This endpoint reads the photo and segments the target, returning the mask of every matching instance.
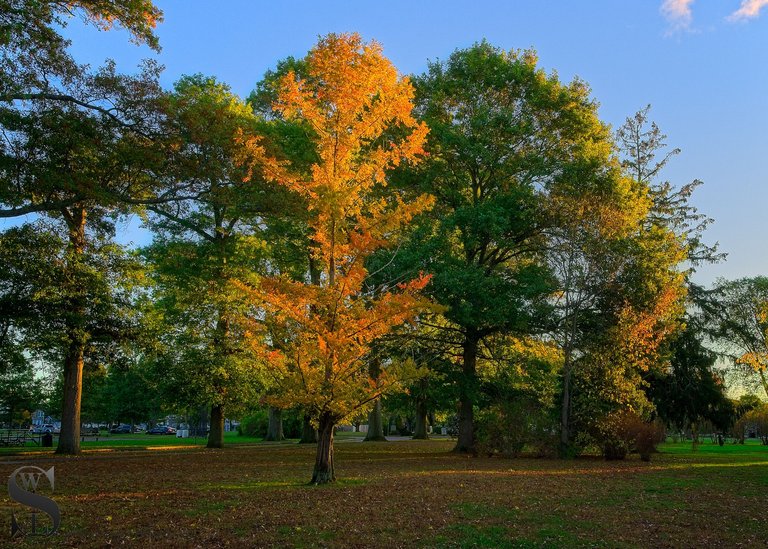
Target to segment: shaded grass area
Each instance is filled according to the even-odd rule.
[[[205,446],[207,442],[207,437],[194,437],[180,438],[170,435],[149,435],[145,433],[125,434],[90,436],[81,441],[81,447],[84,452],[95,451],[101,451],[107,449],[148,449],[167,446],[191,447],[198,446]],[[44,448],[32,442],[28,442],[23,446],[0,447],[0,456],[7,455],[53,453],[53,448]],[[225,437],[225,445],[252,444],[262,442],[262,437],[241,436],[236,432],[226,432]],[[350,432],[339,432],[335,434],[336,441],[360,441],[365,435],[364,433]],[[299,439],[291,439],[280,442],[285,444],[294,443]],[[59,439],[56,435],[53,444],[54,449]]]
[[[155,447],[174,446],[205,446],[207,442],[207,437],[194,437],[180,438],[170,435],[151,435],[144,433],[137,434],[121,434],[109,435],[103,434],[98,437],[88,436],[81,443],[82,450],[86,452],[95,450],[114,449],[146,449]],[[58,441],[58,437],[56,437],[53,444],[54,448],[44,448],[29,441],[25,446],[0,447],[0,456],[30,453],[36,454],[53,452]],[[263,441],[258,437],[239,436],[236,432],[226,432],[225,437],[225,444],[251,444]]]
[[[450,453],[450,440],[338,444],[336,451],[338,481],[333,486],[308,487],[315,447],[291,444],[251,444],[215,450],[201,448],[96,452],[72,459],[43,455],[0,457],[0,474],[6,476],[21,463],[56,467],[56,499],[63,512],[61,532],[45,545],[98,547],[107,545],[200,547],[253,546],[303,547],[764,547],[768,542],[768,514],[765,509],[768,480],[768,448],[753,444],[721,447],[704,444],[694,453],[689,444],[665,444],[650,464],[633,457],[621,463],[588,458],[571,461],[524,459],[474,458]],[[0,516],[10,516],[10,501],[0,498]],[[39,541],[25,540],[16,546],[39,546]],[[7,530],[0,532],[0,546],[6,540]]]

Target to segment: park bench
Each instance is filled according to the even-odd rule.
[[[29,441],[30,441],[39,446],[40,444],[40,439],[39,435],[36,435],[25,429],[0,429],[0,447],[23,446]]]

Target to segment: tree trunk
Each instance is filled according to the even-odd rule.
[[[224,419],[225,419],[222,405],[214,405],[211,407],[210,420],[210,428],[207,445],[208,448],[223,448],[224,444]]]
[[[268,428],[265,440],[270,441],[281,441],[285,439],[283,432],[282,413],[281,409],[273,407],[269,407],[268,416]]]
[[[64,371],[64,393],[61,429],[56,453],[63,454],[78,454],[80,450],[80,414],[82,395],[82,381],[84,358],[84,345],[76,341],[71,343],[65,358]]]
[[[301,437],[299,441],[300,444],[314,444],[318,442],[318,431],[312,426],[310,416],[305,414],[303,421]]]
[[[457,444],[453,451],[458,452],[475,453],[474,414],[473,408],[477,382],[476,366],[479,338],[474,331],[467,331],[463,344],[463,374],[460,389],[458,436]]]
[[[697,451],[699,444],[699,439],[698,426],[696,422],[692,422],[691,425],[692,448],[693,451]]]
[[[572,379],[572,369],[569,358],[567,355],[564,362],[563,383],[563,392],[561,405],[560,446],[559,452],[561,457],[569,456],[571,443],[570,426],[570,422]]]
[[[413,438],[416,439],[428,439],[429,437],[427,431],[427,416],[428,412],[427,407],[427,402],[425,398],[419,397],[416,402],[416,414]]]
[[[369,414],[368,421],[368,429],[364,441],[386,441],[384,433],[384,428],[382,414],[381,398],[378,398],[374,401],[374,405]],[[371,379],[378,384],[378,379],[381,372],[381,365],[377,354],[373,353],[369,360],[368,365],[369,375]]]
[[[333,442],[335,421],[330,414],[326,413],[321,415],[319,423],[319,438],[317,448],[316,459],[311,484],[324,484],[336,481],[335,477],[333,455]]]
[[[78,454],[80,450],[80,417],[82,394],[82,381],[85,347],[87,337],[84,326],[86,306],[84,293],[80,283],[78,269],[85,251],[86,239],[85,231],[86,225],[86,210],[82,207],[75,207],[61,210],[67,224],[69,244],[68,248],[67,267],[74,286],[68,290],[73,293],[68,308],[64,313],[68,343],[68,347],[64,357],[64,378],[61,429],[56,454]]]
[[[369,414],[368,423],[368,429],[364,441],[385,441],[387,440],[384,433],[381,402],[380,399],[376,399],[374,406]]]

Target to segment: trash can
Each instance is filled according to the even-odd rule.
[[[44,447],[52,447],[53,445],[53,437],[52,433],[48,432],[42,435],[41,440],[41,446]]]

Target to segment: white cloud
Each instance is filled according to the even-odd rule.
[[[673,26],[673,30],[680,30],[687,29],[690,25],[692,21],[692,15],[691,6],[695,0],[664,0],[660,10],[664,16]],[[757,0],[764,2],[768,0]]]
[[[751,19],[758,17],[762,8],[768,5],[768,0],[742,0],[741,4],[738,10],[731,14],[727,19],[731,21],[741,21]]]

